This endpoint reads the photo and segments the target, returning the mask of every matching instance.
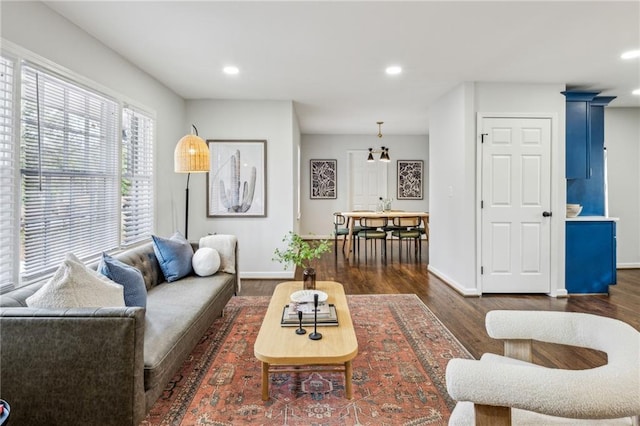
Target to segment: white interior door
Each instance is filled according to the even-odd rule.
[[[482,149],[482,197],[481,224],[482,293],[548,293],[550,289],[550,248],[551,230],[550,217],[546,216],[551,207],[551,171],[550,166],[551,118],[483,118],[481,123],[483,138]]]
[[[349,161],[348,165],[349,181],[349,210],[375,210],[380,197],[387,198],[387,163],[378,161],[372,162],[367,161],[368,151],[353,151],[348,153]]]

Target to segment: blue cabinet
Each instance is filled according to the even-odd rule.
[[[588,103],[589,137],[588,147],[589,153],[589,179],[567,179],[567,203],[583,205],[582,216],[605,216],[605,195],[604,144],[604,122],[605,108],[615,97],[596,96]],[[571,155],[569,147],[571,142],[567,138],[567,158]],[[576,101],[567,104],[576,104]],[[567,122],[571,121],[567,116]]]
[[[583,220],[577,221],[567,220],[566,225],[566,252],[565,283],[568,293],[608,293],[608,286],[616,283],[616,223],[612,220],[588,221]]]
[[[597,96],[599,92],[586,91],[566,91],[562,93],[566,98],[566,179],[589,179],[591,175],[591,112],[590,103]]]

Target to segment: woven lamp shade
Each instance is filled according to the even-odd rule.
[[[174,172],[179,173],[208,172],[210,167],[209,156],[209,150],[207,145],[203,139],[198,136],[193,134],[189,134],[180,139],[174,151]]]

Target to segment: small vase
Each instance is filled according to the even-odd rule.
[[[303,271],[303,289],[308,290],[315,290],[316,288],[316,274],[315,269],[311,268],[305,268]]]

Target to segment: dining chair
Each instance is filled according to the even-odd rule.
[[[353,238],[352,243],[352,251],[355,255],[356,249],[356,245],[359,252],[359,239],[357,238],[357,234],[364,228],[360,225],[360,221],[358,219],[357,223],[358,224],[354,223],[352,235]],[[365,209],[356,209],[351,211],[356,212],[360,212],[373,213],[374,211],[375,210]],[[348,221],[351,220],[357,220],[355,219],[348,218]]]
[[[425,235],[425,240],[428,241],[429,241],[429,218],[428,213],[422,220],[422,227],[420,227],[420,230],[423,235]]]
[[[391,232],[391,236],[398,238],[399,242],[399,255],[400,263],[402,260],[402,244],[403,240],[414,240],[414,257],[418,258],[418,252],[420,261],[421,259],[421,238],[422,234],[420,226],[422,219],[418,216],[414,217],[393,217],[393,224],[396,229]],[[407,254],[410,248],[407,245]],[[393,255],[393,245],[392,247],[392,257]]]
[[[349,231],[347,224],[348,223],[346,217],[339,212],[333,212],[334,236],[334,254],[336,258],[338,251],[337,249],[338,237],[341,236],[343,237],[343,242],[342,247],[344,251],[345,244]]]
[[[393,218],[391,217],[388,224],[384,229],[388,234],[388,237],[390,238],[391,256],[392,261],[393,259],[393,231],[402,230],[406,230],[406,227],[396,226],[393,222]],[[404,212],[404,210],[389,210],[389,212]]]
[[[393,223],[393,219],[392,222],[388,224],[385,228],[386,231],[388,232],[392,232],[392,231],[401,229],[404,227],[397,226]],[[391,210],[388,212],[404,212],[404,210]]]
[[[358,240],[364,239],[365,247],[365,263],[367,263],[368,254],[367,253],[367,241],[375,242],[377,240],[381,241],[383,260],[386,264],[386,241],[387,233],[384,229],[388,223],[388,219],[385,217],[368,217],[360,219],[361,230],[357,233]],[[358,245],[358,260],[360,254],[359,243]]]

